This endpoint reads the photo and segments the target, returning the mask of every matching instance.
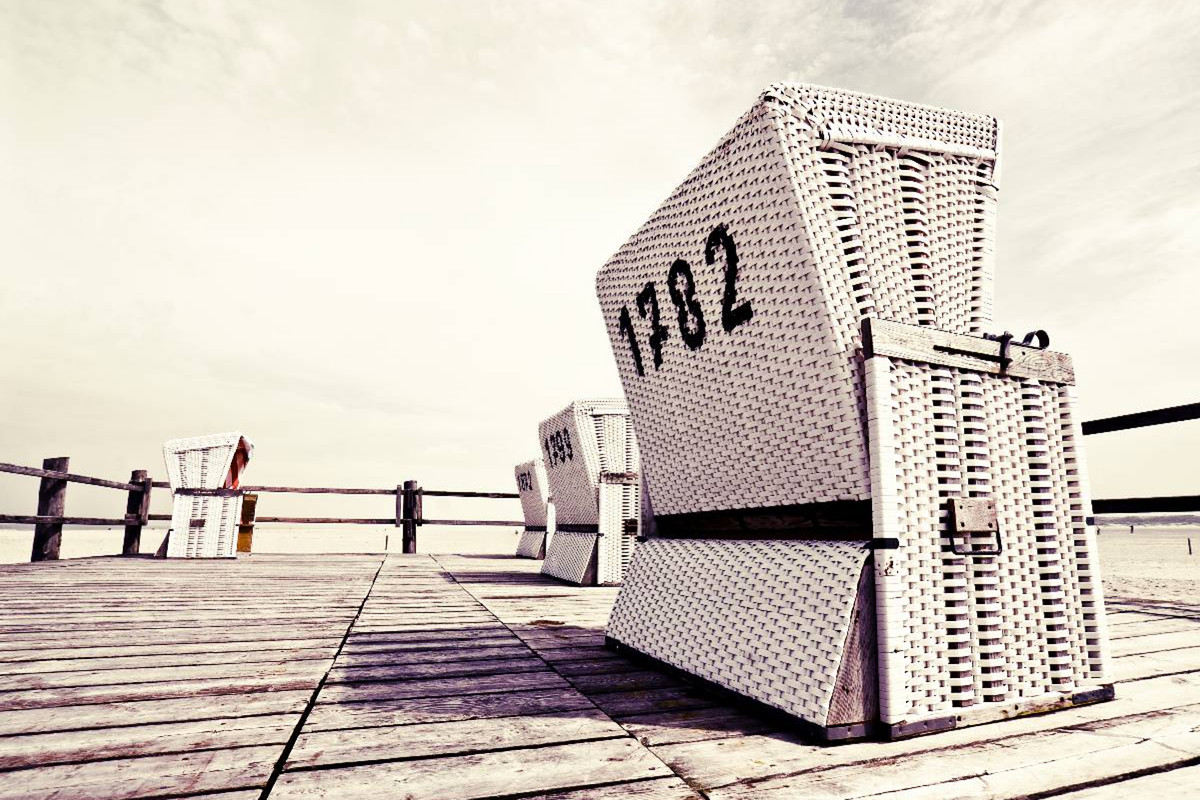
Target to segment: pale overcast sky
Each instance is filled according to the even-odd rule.
[[[1004,124],[997,267],[997,329],[1049,329],[1054,347],[1075,355],[1084,418],[1200,400],[1200,4],[1181,2],[565,2],[399,2],[3,0],[0,4],[0,269],[5,279],[0,297],[0,460],[37,465],[45,455],[70,455],[75,471],[119,478],[138,466],[162,476],[162,440],[239,428],[259,445],[247,479],[253,482],[384,487],[414,477],[430,488],[510,489],[513,464],[536,454],[536,423],[575,397],[621,393],[593,288],[594,273],[770,83],[787,78],[1000,116]],[[1200,492],[1200,423],[1089,440],[1096,495]],[[35,481],[0,476],[0,511],[32,513]],[[107,495],[68,512],[119,511]]]

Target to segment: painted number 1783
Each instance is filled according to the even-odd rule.
[[[695,296],[696,284],[691,265],[681,257],[672,263],[666,277],[668,294],[677,314],[679,335],[689,349],[698,350],[705,344],[707,325],[702,306]],[[715,266],[718,252],[724,255],[724,289],[720,307],[722,328],[728,333],[751,319],[754,313],[750,301],[737,302],[738,257],[735,243],[725,225],[721,224],[714,228],[706,240],[704,252],[706,266]],[[655,371],[663,364],[663,344],[671,337],[671,329],[662,323],[659,299],[655,282],[651,281],[635,296],[635,305],[641,319],[649,318],[651,331],[647,341]],[[619,330],[629,346],[637,375],[645,376],[645,369],[641,347],[637,339],[628,305],[622,305],[619,317]]]

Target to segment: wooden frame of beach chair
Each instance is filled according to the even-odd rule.
[[[166,557],[195,558],[234,558],[242,501],[239,484],[242,473],[252,454],[253,444],[240,432],[227,433],[167,441],[163,446],[164,460],[169,482],[174,494],[171,526],[168,536]]]
[[[638,450],[626,404],[620,400],[578,400],[540,424],[539,431],[555,518],[555,533],[547,548],[542,573],[576,584],[619,584],[633,552],[640,521],[640,487]]]
[[[525,524],[517,546],[516,556],[543,560],[551,535],[548,484],[543,460],[539,458],[516,465],[514,471]]]
[[[789,715],[825,739],[908,735],[1112,697],[1104,672],[1103,605],[1087,518],[1090,511],[1066,373],[997,376],[980,366],[1009,344],[979,338],[991,324],[993,235],[999,127],[995,119],[817,87],[782,84],[770,87],[679,188],[597,274],[597,292],[641,447],[643,473],[654,507],[656,536],[638,546],[608,626],[609,642]],[[895,362],[895,351],[863,354],[862,321],[875,318],[891,342],[923,331],[962,337],[937,346],[973,352],[947,367],[942,350]],[[1017,422],[981,421],[975,413],[993,397]],[[1069,365],[1064,356],[1014,345],[1011,352],[1031,361]],[[1052,435],[1014,427],[1035,406]]]

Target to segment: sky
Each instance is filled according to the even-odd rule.
[[[997,330],[1048,329],[1054,348],[1074,355],[1084,419],[1200,401],[1200,47],[1200,5],[1190,3],[973,1],[871,2],[401,2],[0,0],[0,461],[37,465],[46,456],[70,455],[73,471],[118,479],[137,467],[162,476],[161,443],[168,438],[240,429],[258,445],[246,479],[252,483],[383,487],[416,478],[427,488],[511,491],[512,465],[537,454],[537,423],[579,396],[620,396],[620,385],[594,293],[594,273],[768,86],[778,80],[809,82],[997,116],[1003,121],[995,316]],[[1088,439],[1093,489],[1098,497],[1200,492],[1200,422]],[[373,515],[360,498],[289,498],[286,512]],[[36,481],[0,475],[0,512],[33,513]],[[121,512],[113,494],[73,488],[67,513]]]

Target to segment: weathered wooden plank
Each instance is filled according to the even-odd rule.
[[[307,639],[280,639],[195,643],[58,647],[0,652],[0,665],[55,660],[71,663],[93,659],[131,658],[136,660],[143,658],[187,658],[194,656],[262,653],[266,658],[271,658],[271,651],[296,651],[308,648],[323,649],[336,648],[341,640],[335,637]]]
[[[547,663],[552,663],[555,670],[567,677],[624,673],[643,671],[643,667],[621,656],[613,654],[610,658],[588,658],[553,662],[547,658]],[[545,659],[545,653],[541,651],[538,655]]]
[[[1045,740],[1046,735],[1063,736],[1093,724],[1137,723],[1147,718],[1175,714],[1200,686],[1200,676],[1189,676],[1183,681],[1170,677],[1152,679],[1135,695],[1121,694],[1112,702],[1076,708],[1036,717],[1027,717],[895,742],[854,744],[833,748],[817,746],[796,734],[755,735],[656,747],[654,752],[693,785],[709,788],[776,777],[801,774],[820,769],[836,769],[850,774],[871,770],[883,763],[905,763],[914,769],[926,761],[935,762],[951,753],[974,752],[977,765],[992,758],[993,749],[1018,754],[1019,758],[1041,759],[1060,744],[1058,739]]]
[[[117,686],[132,687],[144,684],[171,683],[178,681],[237,679],[241,678],[266,679],[277,676],[309,678],[315,683],[329,666],[332,658],[264,662],[181,665],[136,669],[121,668],[107,669],[90,669],[60,672],[12,674],[0,675],[0,708],[8,707],[7,700],[15,692],[25,692],[33,690]]]
[[[631,800],[700,800],[700,796],[691,789],[679,778],[660,778],[635,782],[625,782],[614,785],[526,796],[525,800],[623,800],[627,798]]]
[[[423,622],[419,621],[388,623],[364,624],[354,624],[354,634],[376,633],[406,634],[413,633],[433,633],[463,631],[496,632],[505,629],[489,617],[465,622]]]
[[[269,674],[231,678],[201,679],[140,684],[34,689],[0,693],[0,710],[12,710],[98,703],[107,703],[166,698],[242,693],[250,691],[271,692],[315,687],[324,671],[324,665],[317,662],[298,662],[292,670]]]
[[[1159,675],[1200,671],[1200,646],[1196,646],[1145,654],[1131,655],[1112,659],[1112,670],[1116,681],[1129,681]]]
[[[1111,642],[1110,654],[1115,658],[1131,655],[1143,654],[1182,649],[1193,647],[1200,647],[1200,626],[1192,630],[1165,632],[1119,639]]]
[[[394,699],[368,703],[318,704],[312,709],[304,728],[305,732],[376,726],[398,726],[437,722],[575,711],[594,708],[593,704],[574,689],[566,688],[532,689],[511,693],[459,694],[428,698]]]
[[[348,765],[366,761],[460,755],[503,749],[626,737],[625,731],[601,712],[592,709],[535,716],[530,715],[397,726],[309,732],[301,733],[286,765],[288,769],[307,766]]]
[[[130,490],[136,488],[134,484],[127,484],[115,481],[65,472],[69,464],[69,458],[60,458],[46,459],[42,469],[6,463],[0,463],[0,472],[36,477],[49,478],[65,482],[71,482],[115,489]],[[61,462],[61,466],[46,466],[50,462]]]
[[[1187,766],[1127,780],[1123,780],[1090,788],[1067,792],[1057,796],[1065,800],[1133,800],[1137,798],[1162,798],[1166,800],[1194,795],[1200,788],[1200,766]]]
[[[269,776],[279,752],[278,746],[244,747],[51,766],[24,770],[8,775],[6,781],[0,781],[0,800],[26,800],[37,797],[68,797],[72,800],[123,800],[127,798],[262,787]]]
[[[339,656],[337,664],[339,668],[352,667],[448,664],[465,662],[512,658],[520,658],[532,656],[531,650],[519,644],[515,645],[492,647],[482,646],[471,648],[445,648],[438,650],[410,650],[390,652],[348,652],[344,650]]]
[[[93,704],[60,706],[49,712],[42,708],[0,711],[0,735],[8,735],[130,725],[145,725],[165,722],[276,714],[301,713],[311,695],[309,690],[304,690],[189,697]]]
[[[611,652],[603,645],[597,645],[574,647],[544,647],[536,648],[537,654],[548,662],[557,666],[561,663],[578,660],[586,660],[597,661],[607,658],[614,660],[628,661],[624,657]]]
[[[529,650],[518,638],[506,632],[501,631],[491,635],[464,638],[450,637],[432,640],[418,636],[410,640],[405,637],[398,638],[386,637],[351,637],[346,642],[342,653],[389,653],[446,651],[472,647],[487,648],[499,646],[520,647],[525,650]]]
[[[995,374],[1001,374],[1074,385],[1075,379],[1071,358],[1065,354],[1026,346],[1013,341],[1008,348],[1008,356],[1011,360],[1003,370],[999,361],[1001,342],[976,337],[877,319],[864,320],[864,353],[866,357],[886,356]]]
[[[670,776],[669,770],[631,738],[421,760],[383,763],[337,769],[284,772],[274,787],[272,798],[326,797],[353,798],[429,798],[438,800],[484,798],[514,794],[587,787],[592,785]]]
[[[1190,631],[1200,635],[1200,620],[1187,619],[1175,617],[1162,618],[1158,617],[1110,628],[1110,640],[1114,642],[1128,638],[1136,638],[1154,634]]]
[[[975,773],[951,780],[900,789],[871,792],[871,797],[881,800],[940,800],[947,797],[964,798],[1014,797],[1028,794],[1028,786],[1035,785],[1039,792],[1065,790],[1116,779],[1127,774],[1172,769],[1195,764],[1200,757],[1200,731],[1187,731],[1155,737],[1115,742],[1107,737],[1095,736],[1094,749],[1085,753],[1073,753],[1066,747],[1055,758],[1027,763],[1011,768],[990,761],[984,775],[975,764]],[[809,782],[791,782],[786,786],[765,782],[745,791],[710,793],[711,800],[723,800],[727,798],[794,797],[797,788],[811,798],[843,798],[846,782],[838,781],[836,785],[815,787]],[[1087,744],[1087,740],[1073,739],[1071,745]]]
[[[778,726],[774,721],[725,706],[711,707],[640,715],[621,719],[622,726],[632,735],[648,747],[764,733],[776,730]]]
[[[171,630],[245,624],[259,627],[297,625],[316,626],[321,625],[340,626],[344,629],[354,617],[354,610],[348,609],[342,613],[332,610],[319,612],[302,612],[270,614],[262,613],[256,614],[251,610],[235,613],[225,613],[215,610],[201,614],[175,614],[115,615],[95,614],[96,619],[88,619],[86,615],[72,621],[48,621],[44,619],[25,624],[7,620],[0,630],[0,635],[51,632],[71,633],[76,632],[167,629]]]
[[[517,657],[434,663],[389,664],[374,666],[356,666],[336,667],[329,672],[326,684],[351,683],[371,681],[396,681],[429,678],[466,676],[501,675],[528,672],[546,672],[546,663],[526,652],[523,657]]]
[[[543,671],[519,673],[508,675],[475,676],[454,678],[431,678],[385,683],[338,684],[324,686],[317,703],[342,703],[456,695],[461,694],[516,691],[528,689],[542,689],[568,686],[567,682],[555,673],[547,669]]]
[[[676,687],[683,686],[680,681],[661,672],[650,670],[641,670],[628,672],[574,675],[568,679],[579,690],[590,696],[613,692],[626,692]]]
[[[626,716],[709,707],[721,704],[710,695],[699,690],[688,688],[666,688],[658,689],[610,693],[597,695],[591,698],[603,711],[616,718]]]
[[[93,647],[108,644],[115,646],[133,645],[194,644],[217,642],[252,642],[279,639],[293,639],[298,636],[322,638],[339,638],[345,629],[345,624],[312,626],[280,624],[273,626],[215,626],[190,629],[165,629],[152,634],[141,634],[130,631],[69,635],[55,635],[36,634],[3,637],[7,647],[11,646],[13,650],[41,650],[49,643],[56,647],[73,646]]]
[[[269,649],[250,651],[230,651],[211,653],[174,653],[162,655],[143,655],[14,661],[0,662],[0,676],[36,673],[50,673],[73,672],[95,669],[104,670],[142,670],[151,668],[190,665],[217,665],[265,662],[291,662],[303,660],[331,660],[336,652],[336,645],[318,648],[294,649]]]
[[[286,714],[118,727],[0,737],[0,769],[44,766],[57,763],[89,761],[241,746],[277,744],[281,747],[290,739],[300,713]]]

